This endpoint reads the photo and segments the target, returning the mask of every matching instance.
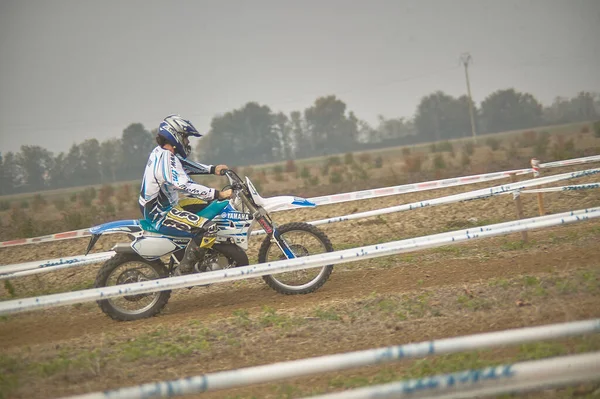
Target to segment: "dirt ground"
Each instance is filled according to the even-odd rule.
[[[571,225],[529,232],[526,245],[518,233],[423,251],[336,266],[330,279],[317,293],[301,296],[284,296],[272,291],[260,278],[175,291],[164,311],[156,317],[135,322],[116,322],[104,315],[93,302],[7,316],[0,320],[0,398],[52,398],[302,358],[513,328],[600,317],[600,221],[596,219]],[[538,358],[561,354],[600,350],[600,338],[593,336],[437,357],[346,371],[197,395],[189,398],[292,398],[503,362]],[[516,219],[513,197],[507,195],[485,200],[439,206],[322,226],[337,250]],[[493,186],[492,183],[361,201],[274,214],[275,222],[306,221],[343,215]],[[1,300],[86,288],[91,285],[99,264],[12,280],[0,293]],[[82,254],[88,241],[84,239],[0,249],[1,264]],[[547,214],[600,205],[598,189],[578,192],[544,194]],[[594,384],[530,394],[531,397],[598,397],[600,386]],[[522,195],[525,217],[538,216],[536,196]],[[123,237],[109,236],[102,239],[94,251],[106,251]],[[255,236],[248,256],[255,261],[260,238]],[[598,180],[594,176],[575,183]]]

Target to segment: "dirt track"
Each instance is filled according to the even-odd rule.
[[[0,385],[9,398],[56,397],[278,361],[507,328],[600,317],[600,224],[599,220],[529,233],[531,245],[519,245],[520,234],[471,242],[462,245],[337,266],[330,280],[316,293],[305,296],[279,296],[258,279],[175,292],[164,312],[157,317],[133,323],[120,323],[110,320],[92,303],[20,314],[0,321],[0,346],[2,354],[0,373],[19,380],[14,384]],[[474,223],[496,222],[516,219],[512,197],[504,196],[488,200],[441,206],[323,227],[336,247],[344,248],[468,227]],[[361,377],[376,382],[378,370],[368,369],[236,390],[197,397],[295,397],[352,386],[348,379]],[[475,189],[470,188],[449,189],[276,214],[276,221],[313,220]],[[15,295],[24,297],[41,292],[61,292],[92,281],[97,265],[78,270],[68,270],[14,281]],[[0,250],[2,264],[80,254],[85,239]],[[545,195],[548,214],[600,205],[600,194],[595,191]],[[135,343],[151,342],[149,348],[189,335],[207,344],[188,353],[158,354],[149,349],[134,359],[127,355]],[[374,311],[369,306],[389,300],[402,311],[402,316]],[[524,197],[526,217],[538,213],[534,196]],[[102,242],[97,251],[108,250],[116,236]],[[398,379],[403,377],[406,366],[393,366]],[[513,358],[500,351],[493,359]],[[531,288],[525,275],[539,280]],[[587,348],[600,349],[598,339]],[[56,366],[56,358],[67,360]],[[8,360],[19,359],[16,366]]]

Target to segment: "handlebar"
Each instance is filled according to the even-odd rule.
[[[237,189],[238,190],[246,188],[243,181],[236,172],[231,169],[225,169],[220,171],[220,175],[225,176],[227,176],[229,179],[233,189]]]

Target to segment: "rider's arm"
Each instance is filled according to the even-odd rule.
[[[180,161],[184,170],[185,170],[187,174],[195,175],[196,174],[215,174],[215,165],[207,165],[191,161],[192,160],[185,159],[177,155],[176,156]]]
[[[195,197],[209,201],[219,198],[219,190],[213,189],[197,183],[190,179],[183,167],[179,158],[172,154],[167,154],[163,161],[169,164],[165,165],[168,172],[164,177],[165,181],[171,184],[178,189],[194,196]]]

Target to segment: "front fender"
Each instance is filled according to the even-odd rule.
[[[262,198],[263,202],[262,206],[264,207],[267,212],[270,212],[282,209],[288,209],[298,207],[316,207],[315,203],[307,199],[301,197],[291,196],[275,196],[277,197]]]

